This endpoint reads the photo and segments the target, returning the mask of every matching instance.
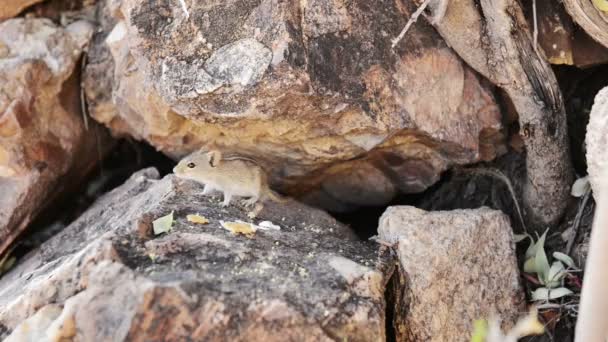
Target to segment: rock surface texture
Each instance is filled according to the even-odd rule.
[[[460,60],[429,25],[421,20],[410,30],[407,40],[393,51],[390,41],[402,28],[414,7],[412,3],[328,0],[289,2],[270,0],[219,2],[184,2],[185,6],[138,0],[100,1],[99,21],[102,27],[91,48],[85,86],[92,116],[109,127],[117,135],[127,135],[146,140],[160,150],[176,158],[202,147],[216,147],[229,152],[234,151],[256,158],[269,172],[272,184],[284,191],[313,203],[338,211],[362,205],[386,204],[397,193],[420,192],[438,180],[439,174],[451,165],[489,160],[502,151],[500,114],[490,86]]]
[[[563,2],[566,9],[576,23],[586,31],[593,38],[604,46],[608,48],[608,13],[602,11],[595,6],[592,1],[578,0],[564,0]],[[598,1],[598,3],[603,3],[602,1]]]
[[[606,147],[608,146],[608,87],[604,87],[596,96],[589,117],[589,121],[585,138],[587,167],[589,178],[592,188],[596,194],[593,195],[597,200],[597,192],[604,188],[608,188],[608,151]]]
[[[397,254],[400,265],[394,293],[394,328],[398,341],[469,341],[473,328],[473,322],[478,319],[489,318],[494,314],[498,314],[506,328],[514,324],[523,308],[525,298],[520,284],[512,232],[507,217],[501,212],[486,208],[463,210],[428,212],[410,206],[390,207],[380,218],[379,238],[389,243],[397,244]]]
[[[292,201],[286,204],[267,203],[254,222],[269,220],[280,226],[281,230],[259,230],[250,238],[233,234],[221,227],[219,221],[248,220],[246,210],[238,206],[220,207],[219,199],[200,195],[202,186],[170,176],[157,181],[158,173],[153,168],[135,174],[125,184],[102,197],[85,214],[59,234],[25,257],[18,266],[0,279],[0,339],[9,336],[9,341],[26,337],[34,340],[43,336],[52,340],[71,338],[80,341],[174,341],[178,340],[235,341],[379,341],[385,340],[385,316],[384,289],[392,270],[390,259],[379,252],[377,246],[354,239],[351,231],[323,212]],[[173,230],[161,235],[154,235],[151,221],[174,211]],[[205,225],[188,222],[185,215],[198,213],[211,221]]]
[[[83,22],[76,22],[64,29],[56,26],[48,19],[11,19],[0,23],[0,255],[40,210],[65,188],[81,179],[97,162],[96,136],[102,135],[92,123],[87,132],[81,116],[76,66],[81,50],[91,37],[94,28]]]
[[[11,18],[17,15],[26,8],[34,4],[43,1],[41,0],[0,0],[0,21]]]

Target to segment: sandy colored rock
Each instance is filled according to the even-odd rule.
[[[395,278],[396,290],[393,295],[395,302],[393,326],[395,330],[397,341],[469,341],[474,321],[481,318],[490,318],[493,313],[499,315],[507,327],[515,323],[525,303],[525,298],[520,284],[512,232],[506,214],[486,208],[462,210],[428,212],[409,206],[388,207],[380,219],[379,236],[381,240],[396,244],[399,265],[399,275]]]
[[[158,181],[158,172],[152,168],[135,174],[123,185],[102,197],[76,221],[20,261],[18,265],[0,279],[0,338],[23,333],[22,326],[28,322],[41,322],[31,334],[43,332],[45,337],[70,336],[79,341],[140,341],[161,340],[252,341],[385,341],[384,289],[393,269],[389,254],[381,254],[374,243],[358,241],[350,230],[323,212],[292,201],[285,204],[267,203],[254,222],[247,218],[247,210],[238,204],[223,208],[218,197],[201,196],[202,186],[170,176]],[[233,234],[220,226],[220,220],[258,223],[267,220],[279,226],[280,230],[257,230],[251,238]],[[174,215],[173,230],[161,235],[153,235],[151,221],[172,211]],[[204,226],[187,221],[187,214],[198,213],[211,221]]]
[[[300,2],[277,2],[273,0],[202,3],[186,3],[187,8],[137,0],[127,0],[120,3],[100,1],[102,30],[95,37],[91,48],[85,86],[92,116],[109,127],[117,135],[126,135],[145,140],[172,157],[178,158],[201,147],[215,147],[256,158],[268,170],[273,187],[313,203],[340,210],[363,205],[382,205],[396,194],[422,191],[435,182],[451,164],[463,164],[492,159],[502,151],[500,114],[490,86],[456,56],[429,25],[421,21],[411,29],[406,43],[395,50],[390,49],[390,41],[405,23],[413,8],[412,3],[402,6],[388,0],[374,7],[367,1],[320,0]],[[352,184],[357,184],[357,196],[353,196]]]
[[[76,22],[65,28],[56,27],[49,19],[11,19],[0,23],[0,46],[4,52],[0,54],[0,194],[0,255],[42,208],[63,191],[76,184],[98,162],[99,154],[96,143],[108,141],[98,125],[91,122],[87,132],[82,118],[76,65],[82,49],[92,36],[93,26],[84,22]]]

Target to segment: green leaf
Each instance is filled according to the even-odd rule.
[[[488,334],[488,322],[484,319],[480,319],[475,321],[474,321],[473,325],[474,327],[470,342],[485,342]]]
[[[564,253],[558,252],[554,252],[552,255],[554,258],[562,262],[566,265],[571,268],[577,268],[575,264],[573,259],[571,257]]]
[[[168,232],[172,230],[172,226],[174,221],[173,216],[173,212],[172,210],[170,214],[169,214],[159,218],[153,221],[153,230],[155,235],[157,235]]]
[[[545,284],[547,288],[554,288],[560,285],[562,280],[565,275],[565,268],[563,264],[559,261],[554,261],[549,270]]]
[[[544,249],[544,245],[548,228],[539,239],[536,244],[535,265],[536,271],[538,278],[543,284],[547,282],[547,278],[550,268],[549,262]]]
[[[527,249],[525,254],[525,258],[528,259],[534,257],[536,253],[536,243],[532,240],[534,239],[530,238],[530,243]]]
[[[524,264],[524,272],[529,273],[537,273],[537,270],[534,257],[527,259]]]
[[[532,294],[532,301],[543,301],[557,299],[574,293],[570,290],[563,287],[554,289],[550,289],[543,287],[535,290]]]

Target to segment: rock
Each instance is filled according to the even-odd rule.
[[[507,216],[498,211],[486,208],[461,210],[428,212],[410,206],[389,207],[380,219],[379,236],[381,240],[397,245],[397,253],[400,265],[395,294],[395,310],[393,324],[398,341],[468,341],[473,330],[473,322],[478,319],[489,318],[494,314],[500,315],[505,328],[514,324],[525,302],[524,294],[520,285],[512,233]]]
[[[83,47],[91,37],[93,28],[88,23],[76,22],[64,29],[56,26],[48,19],[13,19],[0,23],[0,194],[0,255],[43,207],[47,205],[53,198],[77,183],[95,165],[99,158],[97,144],[106,142],[104,132],[92,122],[87,132],[81,112],[77,62]],[[98,149],[103,150],[107,144]]]
[[[26,8],[32,5],[42,1],[43,0],[0,0],[0,21],[14,17]]]
[[[388,253],[380,253],[375,245],[357,240],[349,229],[323,212],[292,201],[285,204],[267,202],[254,222],[270,221],[279,226],[280,230],[259,230],[250,238],[240,235],[236,236],[220,226],[220,221],[250,221],[244,208],[237,204],[222,208],[219,199],[200,195],[203,186],[170,175],[159,181],[157,170],[147,169],[133,175],[125,184],[100,198],[90,209],[63,231],[26,256],[0,280],[0,338],[24,333],[21,327],[28,322],[42,322],[29,336],[69,337],[82,341],[206,340],[267,341],[385,341],[385,313],[384,290],[393,269]],[[151,221],[174,212],[173,230],[165,234],[153,235]],[[197,213],[211,221],[204,225],[188,222],[185,216]]]
[[[605,47],[608,47],[608,21],[606,18],[606,12],[601,11],[593,5],[592,1],[578,0],[564,0],[563,3],[565,8],[572,17],[573,20],[589,34],[594,39]],[[600,0],[599,3],[603,3]]]
[[[186,2],[186,7],[139,0],[127,0],[122,2],[100,1],[101,32],[95,36],[91,49],[85,85],[92,116],[109,127],[115,135],[144,139],[168,155],[178,158],[197,149],[215,147],[256,158],[269,173],[272,185],[283,191],[312,203],[336,210],[348,210],[360,205],[379,205],[387,203],[396,194],[424,191],[452,164],[463,164],[492,159],[503,151],[500,114],[490,86],[460,60],[429,25],[422,20],[411,29],[406,43],[392,51],[390,41],[402,28],[413,8],[411,2],[404,6],[385,0],[371,7],[368,1],[319,0],[300,2],[279,2],[271,0],[206,3]]]
[[[569,189],[573,179],[573,174],[569,151],[565,109],[560,89],[553,71],[543,55],[535,50],[531,31],[526,21],[519,1],[507,0],[497,2],[466,0],[451,0],[444,18],[434,25],[445,40],[468,64],[493,83],[502,88],[512,102],[518,113],[520,133],[525,146],[526,158],[526,183],[523,189],[523,200],[527,215],[532,223],[540,229],[549,224],[554,224],[562,217],[570,198]]]
[[[587,126],[587,130],[585,139],[587,168],[590,183],[597,200],[597,193],[603,188],[608,187],[608,151],[606,147],[608,146],[608,87],[605,87],[596,94],[589,116],[589,122]]]
[[[608,49],[588,36],[584,30],[578,30],[571,18],[566,11],[562,3],[550,1],[536,1],[537,13],[538,37],[537,41],[538,47],[542,48],[548,61],[552,64],[557,64],[574,65],[580,68],[589,67],[606,63],[608,60]],[[533,15],[532,2],[524,3],[527,7],[526,17],[533,28]]]

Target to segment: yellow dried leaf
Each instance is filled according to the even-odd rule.
[[[241,234],[247,237],[252,239],[255,234],[257,228],[253,225],[245,222],[228,222],[220,221],[221,225],[226,229],[230,231],[235,235]]]
[[[190,222],[200,224],[205,224],[209,223],[209,220],[203,216],[202,216],[198,214],[189,214],[191,215],[187,215],[187,220]]]
[[[608,0],[592,0],[592,2],[596,8],[602,11],[607,12],[608,12]]]

